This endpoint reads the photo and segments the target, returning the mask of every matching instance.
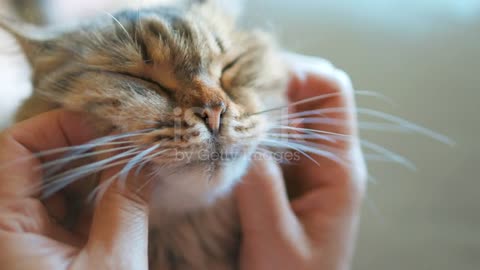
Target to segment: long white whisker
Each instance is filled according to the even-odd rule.
[[[95,145],[89,144],[87,142],[87,144],[75,146],[58,148],[53,149],[36,153],[35,153],[30,156],[14,160],[0,165],[0,170],[2,170],[9,167],[14,165],[32,160],[49,156],[63,153],[68,151],[81,150],[85,150],[87,151],[94,147],[99,145]],[[114,142],[101,144],[107,146],[112,145],[116,145],[129,143],[132,141],[126,141],[122,142]]]
[[[287,133],[289,134],[281,133],[269,133],[266,135],[272,136],[277,138],[283,138],[287,140],[290,139],[300,139],[304,140],[309,139],[318,139],[328,141],[333,143],[337,141],[331,136],[329,135],[324,135],[312,133],[304,134],[297,134]]]
[[[143,159],[152,152],[159,148],[162,145],[158,144],[157,144],[140,153],[131,159],[129,163],[127,163],[125,167],[120,171],[120,176],[119,181],[123,184],[125,184],[128,176],[128,173],[137,165],[142,162]]]
[[[149,184],[156,178],[153,176],[151,176],[147,181],[136,190],[137,193],[141,192],[144,188],[148,186],[148,184]]]
[[[273,108],[258,112],[249,115],[251,116],[258,115],[275,111],[286,109],[297,106],[303,104],[312,102],[329,98],[338,96],[341,94],[339,93],[333,93],[329,94],[326,94],[310,98],[309,98],[286,105]]]
[[[94,189],[87,198],[87,201],[91,202],[92,201],[96,201],[97,204],[99,201],[103,196],[107,190],[113,183],[121,174],[119,171],[118,173],[117,173],[111,177],[105,180]]]
[[[143,130],[127,133],[116,135],[112,135],[99,138],[89,142],[84,145],[89,145],[89,147],[85,148],[81,148],[73,150],[66,154],[66,157],[71,156],[77,156],[87,152],[96,147],[105,145],[105,143],[120,139],[131,138],[137,136],[143,135],[143,133],[153,130],[154,129],[147,129]],[[45,172],[45,176],[49,176],[59,171],[62,167],[63,166],[56,166]]]
[[[422,134],[433,139],[443,143],[449,145],[453,146],[455,143],[449,138],[419,125],[414,124],[406,120],[399,117],[378,111],[370,109],[364,108],[359,108],[357,113],[362,113],[368,115],[376,117],[402,125],[420,134]]]
[[[108,163],[139,153],[134,151],[137,149],[133,149],[128,151],[114,156],[97,162],[79,167],[68,171],[56,176],[54,176],[44,180],[46,184],[42,187],[45,191],[42,197],[44,198],[49,197],[55,193],[79,179],[87,176],[99,171],[99,168],[109,164]]]
[[[104,13],[111,17],[121,28],[130,39],[131,41],[135,43],[135,41],[127,30],[121,22],[112,14],[108,12],[104,11]]]
[[[319,134],[323,134],[339,136],[346,137],[351,137],[350,135],[338,133],[312,129],[295,127],[280,125],[270,127],[273,129],[282,129],[295,131],[300,132],[310,132]]]
[[[321,156],[332,160],[339,163],[340,164],[345,164],[345,162],[332,153],[327,151],[322,151],[324,150],[308,147],[306,146],[301,144],[281,141],[278,141],[270,139],[262,139],[262,144],[269,146],[280,148],[288,148],[296,151],[299,152],[316,164],[319,166],[321,165],[312,157],[305,152],[307,152]]]
[[[137,176],[139,175],[141,170],[150,162],[155,158],[160,156],[169,151],[174,150],[172,149],[167,149],[160,151],[156,153],[146,157],[144,159],[140,164],[137,169],[135,173],[135,176]]]
[[[439,134],[419,125],[411,123],[411,122],[396,116],[382,112],[370,109],[364,108],[358,108],[356,113],[376,117],[388,121],[392,122],[399,125],[412,131],[423,135],[438,141],[450,145],[454,145],[453,141],[447,137]],[[348,110],[348,108],[336,107],[327,108],[296,113],[289,114],[285,116],[281,116],[285,119],[295,118],[307,116],[318,115],[322,115],[332,113],[344,112]]]
[[[313,102],[343,95],[343,93],[337,92],[338,93],[333,93],[325,94],[309,98],[304,99],[296,102],[291,103],[287,105],[281,106],[250,114],[251,116],[258,115],[275,111],[279,111],[279,110],[291,108],[296,106]],[[381,94],[370,91],[362,90],[358,91],[353,92],[355,95],[373,97],[380,98],[384,100],[386,100],[390,103],[392,101],[385,96]]]
[[[393,124],[373,122],[364,122],[360,121],[357,126],[362,130],[384,131],[389,132],[394,132],[411,133],[415,132],[406,127]],[[341,120],[333,118],[325,117],[308,117],[304,118],[298,118],[288,119],[287,121],[293,125],[300,124],[320,124],[334,126],[346,126],[350,124],[348,121]],[[284,122],[284,120],[278,121],[279,123]]]
[[[116,167],[122,165],[123,165],[129,162],[129,159],[125,159],[120,161],[106,165],[99,169],[98,171],[103,171],[107,169]],[[102,183],[94,189],[90,195],[88,196],[87,201],[93,201],[93,197],[94,199],[96,192],[97,194],[97,189],[100,188],[98,187],[104,184]],[[107,180],[108,181],[104,181],[104,183],[109,181]],[[117,175],[118,177],[118,172]]]
[[[391,98],[384,94],[377,92],[369,90],[355,90],[355,94],[361,96],[369,97],[373,97],[381,100],[388,104],[393,106],[397,106],[397,103]]]
[[[39,168],[44,170],[57,165],[64,165],[72,161],[80,159],[99,155],[128,149],[137,148],[134,146],[123,146],[125,147],[121,147],[104,150],[94,152],[80,155],[73,156],[69,156],[61,159],[56,160],[42,164]]]
[[[360,140],[359,142],[362,146],[366,148],[374,151],[382,155],[392,161],[400,164],[411,170],[416,170],[416,166],[408,159],[382,146],[371,142],[366,140]],[[321,147],[324,148],[327,146],[311,142],[293,140],[289,140],[289,141],[305,145],[310,147],[317,148]],[[329,135],[339,140],[346,141],[350,141],[350,138],[340,137],[342,136]]]
[[[413,162],[406,158],[386,148],[376,144],[364,140],[359,143],[365,147],[375,151],[387,157],[393,161],[398,163],[413,171],[417,169]]]

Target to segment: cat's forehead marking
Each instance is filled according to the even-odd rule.
[[[149,66],[145,66],[143,69],[142,73],[143,73],[148,77],[155,81],[159,82],[160,83],[166,87],[173,90],[177,89],[181,86],[180,85],[177,79],[174,74],[174,72],[171,66],[167,64],[160,64],[162,65]]]
[[[127,11],[114,15],[120,24],[115,21],[108,21],[103,33],[104,43],[100,44],[103,49],[96,51],[91,51],[85,60],[89,64],[100,66],[108,70],[128,73],[141,77],[146,77],[158,82],[171,89],[191,88],[194,78],[200,74],[211,73],[212,58],[226,50],[224,43],[218,35],[204,23],[201,22],[202,18],[195,18],[181,10],[170,8],[156,10]],[[115,26],[115,31],[108,30]]]

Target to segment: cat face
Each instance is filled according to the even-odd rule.
[[[96,124],[103,133],[131,134],[127,140],[136,147],[131,157],[143,162],[149,160],[149,168],[162,180],[162,190],[177,190],[168,194],[184,193],[212,198],[228,191],[246,170],[250,157],[268,128],[268,119],[254,114],[270,105],[274,98],[282,96],[286,77],[272,42],[263,33],[238,31],[232,20],[227,18],[216,8],[205,4],[186,7],[166,7],[155,9],[125,11],[114,16],[109,15],[91,23],[42,41],[20,40],[34,69],[35,95],[49,102],[72,110],[86,112],[94,116]]]

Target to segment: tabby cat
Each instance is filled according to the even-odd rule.
[[[238,248],[241,235],[235,204],[231,193],[232,189],[246,171],[252,156],[265,141],[269,129],[274,120],[258,112],[284,103],[287,73],[283,66],[280,53],[272,39],[264,32],[242,30],[236,23],[235,19],[214,0],[206,1],[191,1],[142,9],[126,10],[113,15],[108,14],[77,26],[52,29],[33,28],[7,21],[0,25],[16,37],[32,68],[34,92],[18,111],[17,119],[21,120],[59,107],[87,113],[92,116],[100,133],[106,136],[89,144],[95,146],[109,143],[117,146],[124,151],[107,162],[100,160],[60,174],[57,167],[47,171],[47,182],[56,182],[44,191],[49,195],[78,179],[97,173],[112,163],[125,164],[124,174],[136,169],[148,169],[158,187],[153,191],[150,238],[150,269],[194,269],[217,270],[236,269]],[[82,153],[74,152],[78,156],[92,149],[84,149]]]

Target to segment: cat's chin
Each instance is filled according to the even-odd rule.
[[[234,160],[223,161],[219,162],[203,162],[191,164],[173,170],[157,169],[154,168],[158,184],[152,191],[153,193],[151,207],[154,211],[159,211],[172,214],[183,214],[212,206],[217,200],[230,194],[235,186],[246,172],[248,168],[250,159],[247,157],[241,157]]]

